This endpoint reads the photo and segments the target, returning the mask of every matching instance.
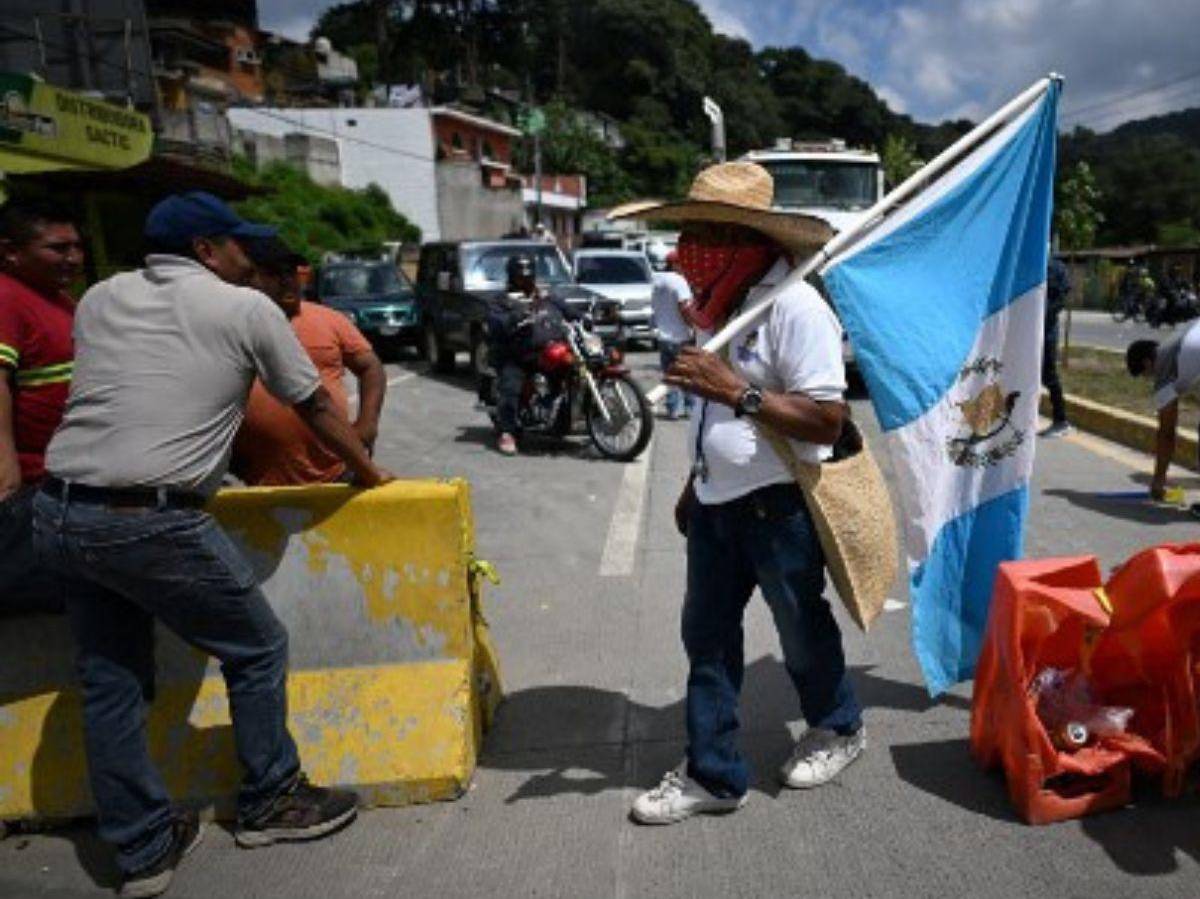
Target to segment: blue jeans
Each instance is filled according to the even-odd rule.
[[[738,703],[744,671],[742,614],[756,586],[760,588],[771,611],[779,635],[786,668],[799,695],[800,709],[808,725],[852,734],[861,726],[861,710],[846,672],[840,631],[827,600],[822,595],[825,584],[823,552],[801,491],[794,483],[768,486],[729,503],[707,506],[694,501],[688,519],[687,593],[682,616],[682,635],[690,666],[687,688],[688,774],[717,796],[740,796],[749,789],[750,769],[737,747]]]
[[[26,485],[0,504],[0,614],[60,613],[64,610],[61,591],[54,574],[37,560],[33,538],[33,501],[37,490],[36,486]]]
[[[668,390],[665,400],[666,413],[673,418],[678,412],[682,403],[682,408],[689,413],[693,409],[694,399],[693,395],[678,388],[673,387]],[[660,339],[659,344],[660,361],[661,369],[665,373],[675,361],[683,344]]]
[[[153,629],[156,618],[193,646],[219,659],[229,698],[236,750],[245,775],[238,799],[242,816],[253,815],[289,786],[299,771],[298,753],[286,726],[287,634],[257,586],[253,569],[208,514],[195,510],[118,509],[70,500],[61,502],[42,491],[35,499],[35,539],[39,553],[61,573],[68,612],[77,647],[77,665],[82,684],[85,743],[101,838],[117,847],[117,862],[124,871],[136,871],[157,860],[170,847],[172,812],[169,796],[146,748],[144,704],[152,698],[154,679]]]

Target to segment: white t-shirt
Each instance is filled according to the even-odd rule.
[[[1156,407],[1159,411],[1186,393],[1195,392],[1200,385],[1200,323],[1191,323],[1186,330],[1160,345],[1157,352],[1154,365],[1154,396]]]
[[[681,303],[689,301],[692,297],[690,286],[683,276],[673,271],[653,273],[652,308],[654,323],[660,339],[675,343],[684,343],[692,338],[691,328],[682,317],[679,307]]]
[[[833,312],[814,287],[803,281],[788,288],[759,325],[734,340],[729,347],[729,359],[734,369],[751,383],[773,392],[802,393],[816,401],[842,401],[846,385],[842,353],[842,328]],[[698,431],[703,426],[702,445],[707,478],[696,477],[694,487],[698,500],[707,505],[729,502],[768,485],[793,482],[793,477],[777,454],[749,418],[736,418],[731,407],[715,402],[702,402],[702,412],[693,412],[689,447],[693,464],[696,460]],[[781,260],[749,293],[743,309],[752,308],[791,271],[785,261]],[[831,447],[791,440],[792,449],[801,461],[819,462],[831,455]],[[701,344],[712,335],[700,334]]]

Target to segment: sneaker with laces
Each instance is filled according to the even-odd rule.
[[[856,733],[844,736],[823,728],[810,728],[801,736],[791,756],[781,769],[780,773],[784,786],[796,789],[813,788],[829,782],[860,755],[866,747],[866,730],[861,726]]]
[[[240,819],[235,834],[237,844],[245,848],[255,848],[279,842],[312,840],[330,834],[353,820],[357,813],[358,798],[352,791],[316,787],[309,783],[306,776],[301,773],[290,788],[277,797],[260,813],[252,819]]]
[[[122,899],[143,899],[160,895],[166,891],[180,862],[196,848],[203,838],[203,828],[195,811],[181,812],[172,824],[172,840],[166,852],[156,861],[143,869],[125,875],[117,894]]]
[[[697,814],[722,814],[734,812],[742,807],[747,801],[747,796],[724,798],[715,796],[680,770],[667,772],[658,786],[642,794],[635,800],[631,812],[633,819],[644,824],[673,824]]]

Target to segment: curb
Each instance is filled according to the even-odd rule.
[[[1127,412],[1071,394],[1065,394],[1068,420],[1077,428],[1145,453],[1154,456],[1157,433],[1157,420],[1148,417]],[[1198,454],[1200,450],[1200,443],[1195,435],[1177,433],[1173,460],[1175,464],[1194,471],[1198,469]],[[1042,391],[1039,408],[1044,416],[1049,417],[1051,412],[1048,394]]]

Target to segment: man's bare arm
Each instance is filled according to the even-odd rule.
[[[318,438],[331,450],[341,458],[354,473],[359,484],[365,487],[378,486],[394,479],[392,475],[374,465],[363,443],[348,421],[338,410],[324,387],[319,387],[310,397],[294,406],[297,413]]]
[[[0,367],[0,501],[7,499],[21,487],[22,480],[15,442],[14,411],[14,397],[9,378],[8,370]]]
[[[387,387],[385,370],[379,357],[373,352],[369,351],[352,355],[346,358],[346,365],[359,381],[359,409],[353,428],[367,448],[372,450],[378,435],[379,421]]]
[[[779,393],[764,391],[764,401],[756,420],[793,439],[831,446],[840,435],[846,410],[842,402],[820,402],[798,393]],[[664,379],[665,383],[682,388],[711,401],[734,407],[749,384],[716,354],[685,346]]]

